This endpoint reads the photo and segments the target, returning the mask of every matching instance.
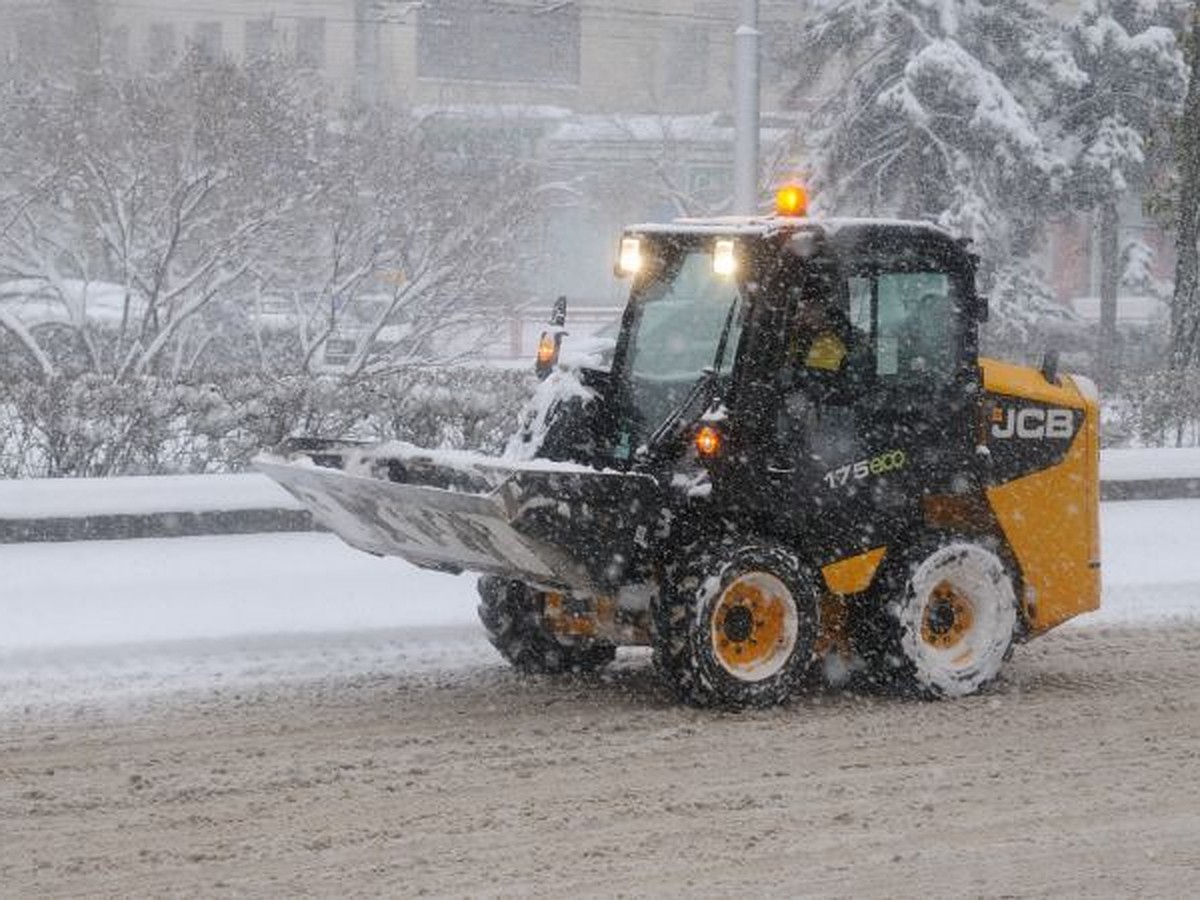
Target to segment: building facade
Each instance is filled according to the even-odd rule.
[[[389,101],[419,106],[554,106],[582,113],[696,113],[728,108],[731,101],[732,48],[738,4],[707,0],[515,0],[265,0],[207,0],[200,5],[184,0],[149,0],[139,3],[97,0],[108,19],[110,55],[143,68],[164,67],[190,47],[244,61],[269,55],[321,74],[338,88],[368,101]],[[770,48],[781,45],[779,35],[802,20],[807,2],[763,2],[762,24]],[[780,91],[769,64],[764,79],[768,107]]]

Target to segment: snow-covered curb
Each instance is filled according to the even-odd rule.
[[[257,474],[144,477],[120,477],[104,479],[39,479],[0,481],[0,544],[9,543],[125,539],[223,534],[311,531],[316,527],[310,514],[289,494],[269,479]]]

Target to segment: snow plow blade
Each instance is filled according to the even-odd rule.
[[[432,452],[401,444],[374,445],[301,439],[290,441],[255,459],[254,465],[304,503],[317,520],[352,546],[373,554],[398,556],[421,567],[450,572],[473,571],[519,579],[542,586],[579,590],[600,590],[618,585],[646,530],[658,483],[649,476],[593,469],[579,465],[536,460],[516,462],[466,453]]]

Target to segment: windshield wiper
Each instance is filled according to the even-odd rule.
[[[675,443],[684,425],[694,419],[701,409],[707,407],[711,401],[717,378],[717,370],[711,367],[706,367],[681,402],[674,407],[649,437],[638,455],[644,458],[659,458],[664,447],[668,447]]]
[[[739,304],[740,296],[736,296],[731,304],[722,329],[718,342],[715,359],[713,366],[713,371],[720,372],[723,365],[725,355],[728,341],[734,319],[734,316]]]

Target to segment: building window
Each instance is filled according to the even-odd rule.
[[[667,31],[663,56],[663,71],[667,80],[667,87],[692,96],[704,96],[708,79],[709,43],[709,33],[706,27],[694,25],[674,26]]]
[[[244,38],[246,62],[260,62],[268,59],[273,55],[275,48],[275,27],[272,18],[247,20],[245,23]]]
[[[323,68],[325,63],[325,19],[318,17],[299,18],[296,25],[296,38],[295,55],[296,65],[301,68],[317,70]]]
[[[427,0],[420,9],[418,23],[418,73],[421,77],[463,80],[479,80],[572,85],[579,83],[581,21],[578,3],[557,1],[480,3],[475,0]]]
[[[160,71],[168,68],[174,63],[175,53],[175,26],[170,23],[157,22],[150,24],[148,34],[148,61],[151,71]]]
[[[193,46],[198,54],[207,60],[216,60],[222,56],[222,24],[218,22],[203,22],[196,24],[193,35]]]

